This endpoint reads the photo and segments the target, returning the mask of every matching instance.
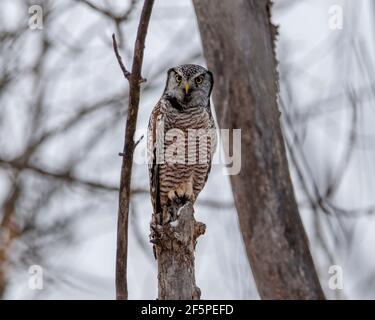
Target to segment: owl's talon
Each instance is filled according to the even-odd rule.
[[[155,238],[151,238],[153,239],[150,239],[150,243],[157,244],[158,244],[159,241]]]
[[[181,185],[180,187],[175,190],[175,194],[177,198],[183,198],[186,192],[185,188],[185,184]]]
[[[176,190],[170,190],[168,193],[168,198],[172,203],[177,196],[176,192],[174,191]]]
[[[168,199],[169,199],[171,203],[176,203],[174,204],[180,205],[186,202],[187,201],[189,201],[193,203],[195,202],[195,196],[194,194],[192,177],[186,182],[181,184],[175,189],[169,191],[168,194]]]

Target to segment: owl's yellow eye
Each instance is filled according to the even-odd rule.
[[[182,79],[182,78],[178,73],[177,75],[176,73],[175,78],[177,82],[177,83],[181,83]]]
[[[204,79],[203,76],[199,76],[195,78],[195,83],[198,85],[202,84]]]

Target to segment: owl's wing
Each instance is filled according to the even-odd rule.
[[[217,149],[217,146],[218,142],[215,121],[213,117],[211,115],[210,121],[211,139],[211,155],[210,162],[212,162],[213,157]]]
[[[147,152],[148,158],[149,180],[151,198],[153,210],[155,214],[161,212],[160,198],[159,181],[159,166],[157,162],[157,154],[158,146],[161,146],[162,141],[158,141],[160,136],[157,132],[163,122],[163,116],[160,110],[160,106],[161,102],[159,101],[152,111],[149,121],[147,139]]]
[[[212,161],[217,148],[217,136],[216,127],[214,119],[210,113],[210,127],[209,125],[210,133],[210,150],[208,162],[209,166],[208,167],[203,185],[205,185],[208,179],[208,177],[210,173],[212,165]]]

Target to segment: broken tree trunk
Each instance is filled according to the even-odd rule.
[[[194,255],[197,239],[200,235],[204,234],[206,226],[202,223],[196,221],[194,217],[194,210],[191,203],[187,202],[184,206],[179,209],[175,220],[164,225],[157,225],[154,231],[156,238],[154,248],[158,266],[158,300],[200,300],[200,289],[196,286],[195,275],[195,260]]]
[[[197,16],[208,67],[214,74],[216,83],[213,98],[220,128],[240,128],[242,132],[242,149],[241,160],[242,168],[239,174],[230,176],[238,215],[247,253],[260,296],[264,299],[325,299],[323,294],[310,253],[307,238],[299,214],[290,177],[279,119],[280,115],[277,104],[277,77],[274,44],[276,29],[270,21],[270,0],[193,0]]]

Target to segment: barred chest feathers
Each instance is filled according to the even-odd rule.
[[[170,105],[169,101],[163,101],[161,111],[164,115],[164,124],[166,130],[176,128],[184,131],[190,129],[210,129],[211,123],[210,115],[205,107],[196,107],[186,110],[181,111],[174,108]]]

